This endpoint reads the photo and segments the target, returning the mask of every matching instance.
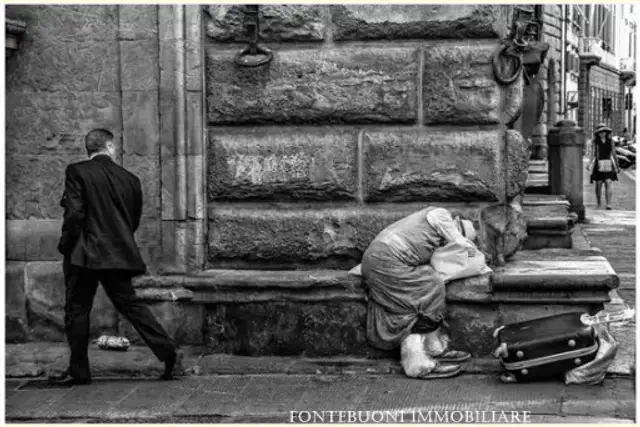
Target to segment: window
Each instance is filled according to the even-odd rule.
[[[603,118],[605,119],[609,119],[611,118],[613,102],[612,103],[612,98],[608,97],[604,97],[603,99],[602,97],[602,108]]]

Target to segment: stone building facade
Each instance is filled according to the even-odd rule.
[[[112,129],[123,152],[120,163],[142,179],[145,202],[142,224],[136,236],[150,272],[136,281],[137,291],[181,343],[214,345],[231,352],[254,354],[261,339],[280,352],[296,351],[295,342],[307,340],[320,352],[334,345],[362,347],[365,331],[340,328],[351,316],[360,325],[365,314],[362,294],[331,278],[356,265],[371,239],[387,224],[428,204],[438,204],[467,215],[479,206],[500,202],[519,206],[526,182],[529,146],[518,132],[510,129],[522,109],[522,77],[506,88],[495,82],[490,60],[511,27],[512,5],[264,5],[260,7],[260,39],[275,55],[269,64],[253,68],[238,66],[233,58],[245,48],[245,11],[241,5],[185,6],[96,5],[92,6],[7,6],[7,16],[26,22],[26,33],[18,49],[7,61],[7,340],[62,340],[63,286],[61,260],[56,248],[63,213],[59,206],[66,164],[84,159],[83,135],[95,126]],[[93,333],[119,333],[135,340],[135,334],[100,291],[94,308]],[[318,301],[338,301],[314,308]]]

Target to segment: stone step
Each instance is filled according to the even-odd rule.
[[[371,358],[388,357],[395,352],[383,352],[369,346],[365,337],[366,314],[366,294],[361,278],[350,276],[346,270],[209,270],[189,276],[148,276],[137,281],[135,285],[140,296],[153,301],[152,308],[164,322],[172,323],[171,329],[181,331],[193,330],[188,336],[203,333],[203,342],[211,352],[257,356],[265,355],[323,357],[346,355]],[[609,298],[609,291],[618,286],[618,279],[605,258],[592,251],[554,249],[539,251],[522,251],[511,261],[491,275],[455,281],[447,285],[447,316],[454,345],[478,355],[488,355],[494,346],[493,331],[501,324],[570,311],[598,311]],[[194,318],[196,311],[187,312],[188,307],[201,307],[201,321]],[[127,336],[139,343],[132,329],[127,329]]]

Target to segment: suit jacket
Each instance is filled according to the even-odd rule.
[[[137,177],[115,163],[106,155],[98,155],[92,159],[69,165],[65,173],[65,188],[61,203],[64,210],[64,218],[61,238],[57,249],[74,265],[90,269],[109,269],[128,270],[134,275],[146,272],[146,267],[135,241],[134,234],[139,225],[142,211],[142,193],[140,181]]]

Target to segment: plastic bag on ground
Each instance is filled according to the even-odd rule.
[[[118,351],[126,351],[130,347],[130,343],[128,339],[124,337],[113,336],[101,335],[96,341],[97,346],[101,349],[105,350]]]
[[[565,373],[565,384],[572,384],[595,385],[600,383],[604,380],[607,370],[612,363],[616,355],[618,347],[618,343],[610,333],[605,325],[595,324],[594,327],[599,344],[599,348],[597,352],[594,360],[586,364]]]
[[[460,279],[487,274],[494,271],[486,265],[486,260],[484,254],[479,250],[476,249],[474,256],[469,256],[469,247],[459,242],[451,242],[446,245],[435,250],[432,255],[430,262],[432,267],[442,278],[445,283],[449,282],[453,280]]]

